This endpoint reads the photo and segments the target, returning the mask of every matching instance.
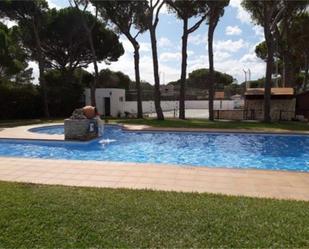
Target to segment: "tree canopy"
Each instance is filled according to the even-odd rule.
[[[20,77],[20,82],[24,82],[25,76],[29,76],[32,71],[31,69],[27,69],[28,65],[27,60],[27,55],[25,50],[24,50],[18,35],[17,36],[18,31],[18,27],[13,27],[9,29],[7,26],[0,22],[0,81],[4,81],[9,80],[13,77]],[[27,81],[32,78],[27,77]]]
[[[175,12],[177,16],[177,18],[182,19],[191,19],[189,18],[194,17],[201,16],[202,18],[197,20],[201,21],[202,23],[207,16],[207,2],[205,1],[193,1],[173,0],[168,0],[166,1],[169,11],[171,12]],[[195,25],[199,27],[199,24]],[[195,30],[195,27],[191,28]]]
[[[296,79],[292,86],[295,87],[300,87],[298,79],[302,70],[306,71],[309,55],[309,49],[307,44],[309,37],[309,29],[308,31],[309,23],[309,14],[305,12],[297,14],[292,20],[290,24],[289,39],[294,40],[290,44],[288,48],[289,58],[290,62],[285,62],[287,52],[285,47],[287,40],[283,37],[277,41],[277,43],[275,47],[274,56],[278,58],[279,73],[284,77],[283,72],[285,71],[284,67],[284,63],[288,63],[293,64],[293,69],[292,73],[295,74]],[[267,46],[265,40],[256,46],[255,50],[256,56],[267,62]],[[283,24],[279,25],[279,30],[284,29]],[[302,82],[301,84],[307,84]]]
[[[143,19],[144,18],[143,14],[147,7],[147,1],[143,0],[139,1],[135,1],[121,0],[122,1],[108,0],[104,1],[98,0],[90,0],[93,5],[97,8],[102,17],[111,23],[115,28],[115,29],[124,34],[129,38],[136,38],[137,35],[147,30],[146,26]],[[131,33],[134,28],[138,32],[134,35]]]
[[[79,108],[82,106],[84,90],[90,83],[92,79],[92,75],[86,71],[82,69],[76,69],[72,74],[69,81],[66,76],[59,70],[55,69],[51,69],[45,73],[48,95],[50,98],[50,112],[52,116],[62,117],[66,117],[70,115],[75,108]]]
[[[104,61],[108,63],[119,60],[118,59],[124,52],[123,46],[119,41],[119,37],[112,31],[105,27],[103,23],[98,21],[91,13],[87,12],[82,13],[74,7],[69,7],[59,10],[53,9],[48,12],[48,21],[42,36],[42,44],[46,58],[50,66],[62,70],[66,69],[74,71],[77,68],[86,66],[92,62],[92,53],[84,27],[82,22],[81,15],[84,15],[85,20],[90,24],[95,23],[92,33],[94,45],[96,52],[97,61]],[[28,36],[26,42],[28,43],[32,43],[33,39]]]
[[[132,82],[129,77],[129,76],[119,71],[117,72],[112,71],[108,69],[102,69],[99,74],[99,78],[97,83],[97,87],[108,88],[120,88],[128,90],[130,87],[130,85]]]
[[[208,87],[210,74],[209,69],[202,68],[204,69],[198,69],[191,72],[187,80],[187,86],[189,87],[196,88],[205,89],[205,86]],[[234,80],[232,76],[228,74],[217,71],[214,72],[214,77],[216,84],[216,89],[223,89],[225,85],[227,85],[231,84]]]

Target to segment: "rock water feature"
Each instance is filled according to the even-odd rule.
[[[73,112],[71,117],[67,119],[64,120],[64,130],[65,140],[69,140],[86,141],[97,138],[99,135],[99,126],[100,126],[98,117],[97,119],[96,117],[97,113],[96,112],[96,108],[95,108],[91,106],[85,106],[84,108],[76,109]]]

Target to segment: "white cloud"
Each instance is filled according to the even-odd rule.
[[[158,46],[161,47],[169,47],[173,46],[173,44],[168,38],[164,37],[160,37],[158,41]]]
[[[28,64],[28,68],[32,68],[33,69],[32,74],[32,75],[34,79],[34,84],[38,84],[39,82],[38,83],[39,74],[39,70],[37,62],[33,61],[30,61]]]
[[[264,39],[264,32],[263,27],[258,25],[254,25],[252,28],[255,33],[256,37],[257,35],[259,39],[259,41],[263,41]]]
[[[197,35],[189,35],[188,42],[189,44],[198,45],[202,44],[202,43],[206,42],[206,38],[204,37],[200,34],[195,34]]]
[[[238,51],[239,50],[243,48],[246,48],[250,45],[242,39],[241,39],[234,41],[230,40],[224,40],[214,41],[214,50],[217,51],[224,51],[233,53]]]
[[[150,52],[151,50],[151,44],[148,42],[139,42],[140,46],[140,52]]]
[[[227,26],[225,30],[225,34],[228,35],[239,35],[243,32],[242,31],[237,25],[235,26]]]
[[[1,20],[0,18],[0,22],[4,23],[8,28],[10,28],[18,24],[16,23],[18,22],[12,21],[6,18],[2,18]]]
[[[111,63],[111,65],[107,65],[103,62],[99,64],[99,70],[104,68],[108,68],[114,71],[120,71],[128,75],[133,80],[135,79],[134,66],[133,53],[127,52],[116,62]],[[180,70],[178,64],[175,68],[175,65],[171,66],[165,64],[163,61],[159,60],[159,71],[161,80],[160,84],[165,84],[172,81],[179,79],[180,75]],[[140,69],[141,79],[146,81],[152,84],[154,83],[153,68],[153,64],[151,54],[147,54],[140,57]],[[90,64],[86,70],[90,72],[94,72],[92,63]]]
[[[58,4],[56,4],[54,0],[47,0],[49,8],[52,8],[61,9],[61,5],[60,7]]]
[[[227,73],[231,75],[238,80],[239,84],[244,81],[244,74],[243,69],[247,70],[250,69],[251,73],[251,79],[257,79],[264,76],[265,72],[265,63],[256,56],[253,50],[244,55],[239,59],[233,58],[229,53],[216,51],[214,53],[214,64],[215,70]],[[188,74],[194,70],[201,68],[209,68],[208,58],[208,54],[203,54],[205,55],[196,56],[193,58],[188,60]]]
[[[246,54],[241,57],[239,61],[246,64],[247,63],[257,63],[264,62],[256,56],[255,52],[250,52]]]
[[[187,53],[188,56],[190,56],[194,54],[194,51],[190,50],[188,50]]]
[[[96,11],[96,7],[95,9],[94,5],[90,4],[88,4],[87,11],[88,11],[94,15],[95,15]]]
[[[164,62],[171,61],[179,61],[181,58],[181,53],[177,52],[173,53],[167,52],[163,52],[165,53],[161,53],[159,57],[160,61]]]
[[[120,41],[122,44],[124,48],[125,52],[132,53],[134,52],[134,50],[133,46],[130,41],[123,36],[121,36]],[[140,52],[150,52],[151,50],[151,44],[148,42],[139,42],[140,48]]]
[[[243,23],[245,23],[250,24],[252,21],[250,14],[241,6],[241,0],[231,0],[230,2],[230,6],[234,8],[236,8],[237,12],[237,18]]]
[[[167,15],[172,15],[174,14],[170,11],[168,9],[166,4],[164,4],[161,9],[160,12],[160,14]]]
[[[216,60],[220,62],[227,59],[231,57],[231,54],[227,52],[219,51],[214,51],[214,56],[216,59]]]
[[[122,37],[121,36],[120,41],[122,44],[125,51],[126,52],[133,53],[134,51],[134,49],[132,45],[129,40],[124,37]]]

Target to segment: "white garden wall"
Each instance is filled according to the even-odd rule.
[[[125,89],[103,88],[97,88],[96,91],[96,98],[97,106],[99,113],[105,115],[105,98],[110,98],[110,116],[116,117],[120,115],[124,116],[126,111],[130,113],[135,114],[137,113],[137,101],[124,101],[125,97]],[[239,105],[239,101],[231,100],[214,100],[214,110],[232,110]],[[185,103],[186,109],[208,109],[208,100],[186,100]],[[161,101],[161,106],[164,111],[171,111],[179,109],[179,101]],[[155,113],[155,108],[154,101],[142,101],[143,109],[143,113]],[[91,105],[90,96],[90,89],[85,89],[85,101],[87,105]]]
[[[206,100],[187,100],[189,101],[185,101],[186,110],[187,109],[208,109],[208,101]],[[235,105],[233,100],[215,100],[214,103],[214,109],[217,110],[231,110],[235,109]],[[161,101],[161,106],[163,110],[164,111],[168,111],[176,109],[177,110],[179,105],[179,101]],[[142,106],[143,104],[143,112],[146,113],[151,113],[155,112],[155,110],[154,101],[143,101]],[[135,113],[137,112],[137,105],[136,101],[127,101],[126,100],[124,109],[126,112]]]

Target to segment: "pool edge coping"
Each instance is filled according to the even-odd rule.
[[[156,127],[152,126],[144,125],[124,124],[120,123],[117,125],[121,125],[123,130],[128,131],[136,131],[163,132],[195,132],[216,133],[230,133],[251,134],[262,134],[283,135],[309,135],[309,131],[291,131],[287,130],[281,131],[267,131],[259,130],[237,129],[228,129],[206,128],[197,128],[175,127]]]

